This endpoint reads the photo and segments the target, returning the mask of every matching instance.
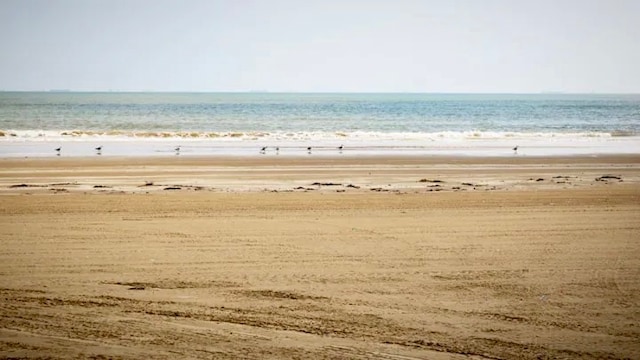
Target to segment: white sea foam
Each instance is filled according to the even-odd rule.
[[[208,155],[265,156],[259,152],[260,147],[267,146],[267,155],[298,156],[308,156],[307,147],[312,146],[312,155],[336,156],[349,155],[359,156],[380,155],[427,155],[502,156],[514,156],[513,146],[519,146],[518,155],[525,156],[593,155],[604,154],[640,154],[640,136],[615,136],[610,133],[587,132],[581,133],[565,133],[483,132],[479,131],[422,133],[401,132],[391,133],[358,131],[352,132],[233,132],[223,133],[183,132],[125,132],[15,131],[8,130],[0,139],[0,157],[38,157],[59,156],[53,149],[62,146],[61,156],[96,156],[95,147],[104,146],[100,156],[164,156],[175,155],[174,147],[181,145],[180,156]],[[340,145],[345,146],[342,151],[337,150]]]
[[[94,141],[99,139],[125,141],[153,140],[157,139],[162,140],[173,139],[182,141],[193,140],[241,141],[254,140],[259,141],[280,140],[306,140],[310,141],[333,140],[373,140],[405,141],[418,140],[466,140],[489,139],[572,139],[626,137],[634,137],[639,135],[631,132],[620,131],[606,132],[512,132],[490,131],[451,131],[429,132],[385,132],[363,131],[335,131],[331,132],[321,131],[303,131],[299,132],[291,131],[276,132],[254,131],[244,132],[240,131],[222,132],[184,131],[177,132],[161,131],[157,132],[147,131],[115,130],[104,131],[74,130],[55,131],[47,130],[0,130],[0,141],[77,141],[81,140]]]

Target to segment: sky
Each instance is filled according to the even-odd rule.
[[[640,1],[636,0],[367,0],[74,0],[0,0],[0,90],[33,90],[66,89],[81,91],[259,91],[286,92],[427,92],[450,93],[532,93],[552,91],[582,93],[640,93]]]

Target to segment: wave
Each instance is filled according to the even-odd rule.
[[[631,137],[638,136],[638,133],[634,132],[635,131],[621,130],[615,130],[610,133],[612,137]]]
[[[104,131],[88,130],[65,130],[61,131],[49,130],[0,130],[0,141],[21,140],[54,140],[59,141],[88,139],[141,140],[165,139],[238,141],[257,140],[301,141],[312,140],[334,140],[338,141],[347,140],[391,140],[395,141],[412,140],[429,140],[433,141],[446,140],[538,139],[552,138],[565,139],[578,139],[628,137],[640,136],[636,131],[618,130],[607,132],[588,131],[582,132],[520,132],[498,131],[451,131],[429,132],[382,132],[360,131],[337,131],[295,132],[291,131],[275,132],[254,131],[220,132],[194,131],[145,131],[111,130]]]

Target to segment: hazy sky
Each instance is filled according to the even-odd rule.
[[[64,89],[83,90],[231,91],[265,90],[276,91],[441,92],[640,92],[640,0],[459,0],[389,0],[385,1],[331,0],[225,0],[180,1],[144,0],[0,0],[0,90],[29,90]]]

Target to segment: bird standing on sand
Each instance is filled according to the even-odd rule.
[[[61,147],[56,148],[55,150],[58,156],[59,154],[60,156],[61,148]]]
[[[267,147],[265,146],[261,148],[260,152],[261,154],[265,154],[266,152]]]
[[[275,150],[278,155],[279,153],[279,147],[276,147]]]
[[[514,152],[514,154],[517,154],[518,148],[518,146],[516,146],[512,149]]]
[[[178,146],[174,149],[176,153],[177,156],[180,152],[181,148],[181,147],[180,145]]]
[[[338,149],[341,153],[344,147],[344,145],[340,145],[338,148]]]
[[[312,147],[308,146],[310,147],[307,147],[307,150],[310,155],[311,153]]]
[[[102,146],[99,146],[95,148],[95,149],[97,153],[97,154],[101,154],[102,148]]]

